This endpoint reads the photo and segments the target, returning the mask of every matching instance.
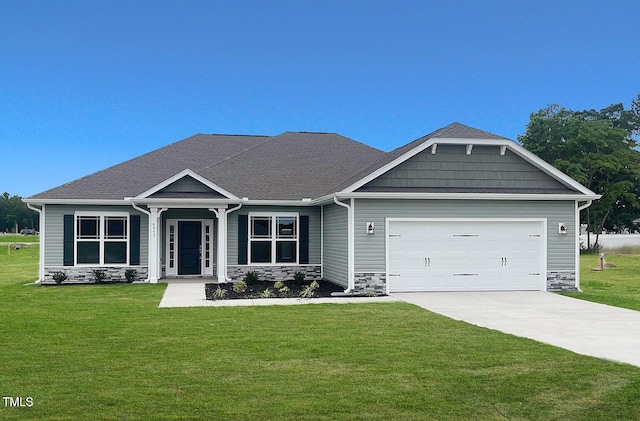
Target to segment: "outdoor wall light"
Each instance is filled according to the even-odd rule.
[[[568,234],[567,233],[567,228],[565,223],[559,223],[559,234],[564,235]]]
[[[374,222],[367,222],[366,229],[367,234],[369,235],[373,235],[375,227],[374,226]]]

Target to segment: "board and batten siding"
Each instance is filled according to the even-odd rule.
[[[290,213],[298,213],[300,216],[305,215],[309,216],[309,265],[321,265],[321,227],[320,208],[316,207],[296,207],[274,206],[244,206],[237,211],[233,212],[228,215],[227,247],[227,259],[228,265],[238,265],[238,215],[249,215],[249,213],[263,213],[267,214]]]
[[[359,199],[355,201],[355,213],[354,217],[355,231],[355,272],[367,272],[382,273],[386,271],[385,262],[385,218],[522,218],[547,218],[547,271],[574,271],[576,246],[575,241],[575,201],[501,201],[479,200],[381,200]],[[372,236],[366,233],[367,222],[375,222],[375,232]],[[558,234],[558,226],[561,222],[566,224],[568,235]]]
[[[347,209],[338,205],[333,204],[324,206],[323,213],[324,219],[323,226],[324,236],[323,234],[324,244],[323,269],[324,279],[345,287],[345,289],[348,285],[348,214]]]
[[[365,185],[364,191],[368,187],[398,188],[481,189],[493,189],[497,188],[525,190],[554,189],[562,189],[571,190],[550,176],[509,150],[504,155],[500,155],[500,146],[474,146],[470,155],[466,155],[466,145],[438,145],[435,155],[431,153],[431,147],[421,152]]]
[[[148,243],[147,239],[148,227],[148,219],[147,215],[140,212],[129,206],[79,206],[57,205],[45,205],[45,241],[44,266],[63,266],[63,239],[64,235],[63,228],[64,215],[72,215],[77,211],[100,212],[126,212],[132,215],[140,215],[140,265],[144,266],[148,264]]]

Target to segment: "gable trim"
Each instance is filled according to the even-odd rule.
[[[477,145],[480,146],[499,146],[501,156],[507,148],[532,165],[563,184],[575,190],[581,194],[588,197],[599,198],[594,192],[581,185],[570,177],[516,143],[507,139],[475,139],[453,138],[431,138],[392,161],[386,164],[339,192],[339,194],[346,194],[353,193],[361,187],[430,147],[433,147],[431,153],[434,153],[438,144],[461,145],[467,145],[467,153],[471,152],[469,146]]]
[[[183,178],[188,176],[194,179],[200,183],[224,196],[230,200],[237,201],[241,199],[224,189],[188,168],[165,180],[142,193],[133,198],[136,200],[143,199],[147,199],[152,195],[160,191],[166,187]]]

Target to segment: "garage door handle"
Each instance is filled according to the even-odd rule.
[[[455,273],[452,275],[457,276],[477,276],[480,274],[476,273]]]

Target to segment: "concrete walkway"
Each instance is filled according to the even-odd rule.
[[[397,299],[389,296],[379,297],[340,297],[304,299],[302,298],[281,298],[259,299],[235,300],[205,300],[205,286],[206,281],[199,280],[171,280],[167,281],[167,288],[158,307],[200,307],[204,306],[211,307],[252,306],[275,305],[289,305],[312,304],[335,303],[343,304],[352,303],[381,302],[397,302]]]
[[[414,304],[436,313],[473,324],[560,347],[582,354],[640,366],[640,312],[584,301],[546,292],[444,292],[442,293],[394,293],[393,296],[403,301]]]

